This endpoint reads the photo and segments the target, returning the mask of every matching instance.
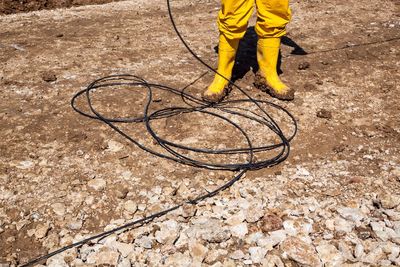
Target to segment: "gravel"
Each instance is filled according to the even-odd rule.
[[[393,20],[394,27],[385,26],[388,18],[393,18],[394,1],[349,0],[345,7],[338,1],[317,5],[312,1],[293,1],[295,14],[290,37],[311,51],[346,46],[347,50],[302,56],[290,56],[292,47],[282,46],[283,70],[291,82],[298,83],[299,91],[294,102],[276,102],[291,110],[299,124],[299,132],[293,142],[291,154],[286,161],[272,168],[248,172],[245,177],[226,190],[195,205],[188,204],[166,215],[139,226],[93,241],[50,258],[44,265],[51,266],[271,266],[400,266],[400,182],[398,100],[398,87],[393,83],[399,50],[398,41],[354,47],[347,40],[357,43],[382,39],[386,36],[395,36],[399,24]],[[0,25],[8,32],[1,41],[3,67],[0,72],[1,97],[10,107],[1,106],[2,132],[0,187],[0,266],[16,266],[42,254],[165,209],[204,193],[228,181],[234,173],[191,168],[152,156],[127,143],[103,125],[79,116],[71,111],[69,103],[72,94],[88,82],[107,73],[142,71],[149,77],[158,77],[171,86],[188,84],[205,70],[189,60],[178,44],[167,21],[160,23],[153,18],[167,19],[163,1],[132,0],[106,5],[3,16]],[[191,44],[209,63],[217,60],[214,49],[217,31],[206,21],[213,21],[218,7],[216,2],[204,1],[204,6],[190,0],[174,4],[182,11],[180,24]],[[187,142],[211,136],[210,147],[227,133],[230,145],[236,147],[241,139],[226,128],[222,134],[211,127],[192,140],[183,136],[184,129],[208,123],[203,117],[183,118],[177,120],[165,118],[152,122],[155,130],[169,140],[183,140]],[[126,106],[114,99],[105,105],[100,94],[95,103],[111,116],[134,116],[132,107],[142,110],[140,103],[122,94],[127,102]],[[150,31],[164,45],[160,54],[148,53],[155,48],[147,38]],[[146,131],[139,125],[122,125],[146,143]],[[249,93],[255,96],[261,94],[252,87],[252,71],[237,82],[245,84]],[[199,81],[186,89],[200,91],[208,81]],[[46,66],[54,66],[55,76],[41,76]],[[157,95],[157,104],[177,104],[165,97]],[[265,137],[265,132],[256,130],[254,145]],[[10,50],[10,44],[18,41],[25,50]],[[64,29],[62,38],[54,39],[57,34],[53,29]],[[182,71],[177,74],[171,70],[176,63]],[[132,9],[142,13],[132,18]],[[237,89],[228,96],[235,100]],[[318,19],[320,27],[315,27],[314,17]],[[124,110],[124,114],[116,112],[113,107]],[[333,32],[332,38],[327,38],[326,32]],[[33,68],[29,62],[36,62],[38,68]],[[258,127],[245,124],[250,130]]]

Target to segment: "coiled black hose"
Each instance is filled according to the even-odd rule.
[[[143,218],[64,247],[20,266],[32,266],[67,250],[84,244],[92,240],[98,239],[131,227],[141,225],[166,214],[186,204],[195,204],[205,199],[213,196],[229,187],[241,178],[247,171],[270,167],[280,163],[288,157],[290,150],[290,142],[297,133],[297,125],[294,117],[284,108],[271,102],[252,98],[248,93],[228,79],[232,87],[240,91],[245,97],[244,99],[228,100],[214,104],[208,103],[183,91],[163,85],[150,83],[139,77],[127,74],[104,77],[93,82],[85,89],[80,91],[72,97],[71,104],[74,110],[84,116],[104,122],[122,136],[140,148],[158,157],[195,167],[208,169],[233,171],[237,172],[233,178],[213,191],[176,205],[170,208]],[[197,112],[220,119],[230,124],[242,134],[247,143],[247,147],[231,149],[219,149],[219,150],[189,147],[163,139],[155,131],[150,123],[156,119],[169,117],[191,112]],[[133,118],[107,118],[94,108],[92,104],[91,92],[96,89],[100,91],[105,88],[126,87],[126,86],[142,88],[147,91],[147,98],[142,116]],[[266,127],[277,136],[280,141],[275,143],[254,147],[248,134],[236,123],[220,113],[238,116],[255,122]],[[164,149],[166,153],[161,153],[151,149],[129,135],[116,125],[119,123],[144,123],[148,132],[158,144]],[[165,108],[149,113],[149,109],[152,102],[153,90],[161,90],[181,97],[186,106]],[[223,164],[196,160],[177,150],[197,153],[219,155],[248,154],[247,161],[240,163],[227,163]],[[263,106],[268,106],[288,117],[291,125],[291,133],[285,134],[277,123]],[[167,0],[168,11],[171,22],[176,33],[189,52],[201,63],[212,72],[217,73],[214,69],[195,54],[182,37],[175,23],[171,9],[170,0]],[[76,106],[76,100],[82,96],[86,96],[87,105],[91,113],[84,112]],[[266,159],[260,159],[254,160],[254,155],[261,152],[273,152],[273,156]],[[242,105],[247,103],[254,105],[260,114],[244,108],[237,107],[238,104]]]

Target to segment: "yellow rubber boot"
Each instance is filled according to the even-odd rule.
[[[231,40],[226,38],[222,33],[219,38],[218,61],[218,66],[217,70],[219,74],[215,74],[214,80],[211,84],[203,94],[203,99],[209,102],[217,102],[221,101],[226,94],[228,90],[228,85],[229,83],[227,79],[231,80],[233,65],[234,67],[235,58],[239,43],[239,39],[235,39]]]
[[[279,99],[284,100],[294,100],[294,90],[290,88],[281,81],[278,75],[277,70],[277,65],[279,53],[280,43],[280,38],[259,38],[257,46],[257,58],[259,66],[259,70],[256,74],[255,82],[254,85],[258,88],[268,93],[272,96]]]

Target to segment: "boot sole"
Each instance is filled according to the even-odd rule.
[[[212,103],[217,103],[222,101],[227,95],[230,89],[229,87],[225,87],[222,92],[209,95],[202,94],[202,98],[205,102]]]
[[[290,101],[294,99],[295,90],[291,88],[286,92],[284,93],[279,93],[274,90],[271,86],[269,86],[265,78],[258,73],[260,72],[256,72],[255,77],[254,86],[260,90],[267,93],[271,96],[280,100],[283,100]]]

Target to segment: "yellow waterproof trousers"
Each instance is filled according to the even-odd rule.
[[[257,22],[255,28],[256,32],[260,38],[282,37],[286,33],[285,28],[286,24],[291,20],[291,11],[289,7],[289,0],[222,0],[222,6],[218,16],[218,26],[221,34],[222,34],[228,39],[241,39],[244,35],[247,29],[248,22],[253,12],[254,4],[256,5],[257,13]]]

